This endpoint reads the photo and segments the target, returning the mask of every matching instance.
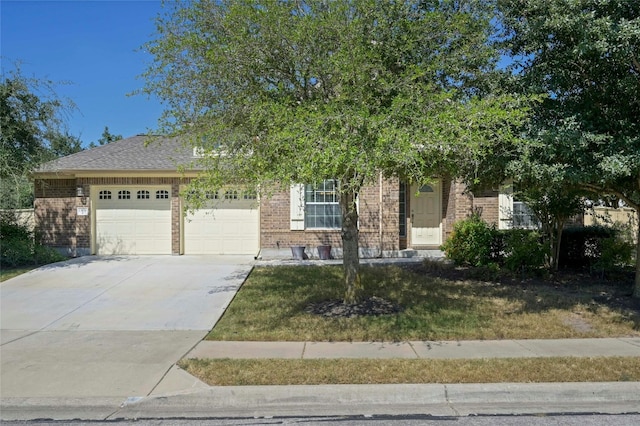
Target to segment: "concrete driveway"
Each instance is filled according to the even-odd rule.
[[[0,394],[2,398],[35,398],[104,397],[122,399],[149,395],[175,363],[200,341],[219,319],[253,266],[252,257],[222,256],[215,257],[183,256],[97,257],[92,256],[45,266],[0,284]]]

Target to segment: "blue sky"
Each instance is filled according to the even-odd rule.
[[[155,29],[154,19],[162,10],[160,0],[62,1],[0,0],[0,51],[4,71],[11,70],[16,61],[21,62],[22,74],[26,76],[73,83],[55,87],[59,96],[70,98],[79,108],[67,119],[70,133],[81,138],[84,145],[99,139],[106,125],[112,134],[120,134],[125,137],[148,132],[156,128],[158,118],[162,110],[160,103],[143,95],[127,96],[131,92],[142,87],[145,82],[139,77],[151,61],[151,56],[141,50],[141,45],[152,39]]]

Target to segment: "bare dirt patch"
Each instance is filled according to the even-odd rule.
[[[592,325],[582,317],[580,313],[575,312],[563,320],[564,324],[571,327],[578,332],[583,333],[587,333],[593,331]]]

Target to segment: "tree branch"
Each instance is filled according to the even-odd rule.
[[[635,69],[638,74],[640,74],[640,63],[637,58],[631,58],[632,63],[632,67]]]
[[[578,185],[578,187],[587,191],[600,194],[606,192],[615,195],[637,211],[640,211],[640,204],[637,203],[631,200],[628,196],[621,192],[612,188],[591,184],[587,184],[583,183]]]

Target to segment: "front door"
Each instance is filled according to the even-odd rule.
[[[441,181],[438,180],[431,184],[418,186],[419,185],[412,185],[411,190],[411,199],[410,203],[411,211],[411,246],[436,245],[440,245],[442,232],[441,223]]]

